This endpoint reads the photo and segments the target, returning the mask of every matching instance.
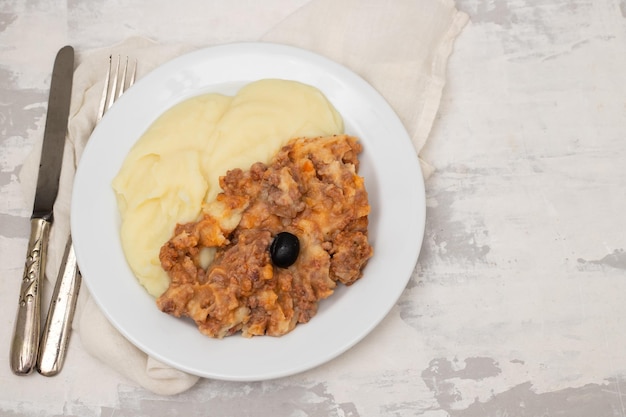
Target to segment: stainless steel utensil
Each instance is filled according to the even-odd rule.
[[[26,375],[31,373],[36,363],[40,332],[41,296],[40,288],[45,271],[47,248],[49,233],[53,220],[53,206],[57,196],[69,113],[74,64],[74,49],[70,46],[65,46],[57,53],[52,74],[42,151],[33,211],[31,218],[31,231],[27,251],[25,267],[20,291],[19,302],[10,352],[10,365],[13,372],[18,375]]]
[[[39,373],[45,376],[53,376],[60,372],[64,362],[68,342],[76,304],[81,283],[81,278],[76,261],[71,235],[67,242],[59,273],[52,296],[39,347],[39,353],[36,366]]]
[[[37,371],[44,376],[53,376],[59,373],[63,367],[78,295],[81,283],[81,278],[70,235],[55,286],[42,336],[37,364]],[[98,111],[96,123],[100,121],[105,113],[122,93],[134,83],[136,71],[136,62],[131,72],[126,58],[125,66],[120,72],[120,64],[121,58],[118,56],[115,70],[113,67],[113,60],[111,55]],[[127,83],[127,73],[131,77]]]

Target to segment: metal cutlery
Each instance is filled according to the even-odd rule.
[[[37,364],[37,371],[44,376],[54,376],[60,372],[64,363],[72,323],[82,278],[77,264],[72,241],[70,236],[67,243],[62,263],[58,274],[42,336]],[[118,55],[114,70],[113,65],[113,57],[109,56],[109,65],[106,76],[96,122],[100,122],[104,114],[111,106],[135,81],[136,65],[130,71],[127,58],[123,70],[120,70],[120,63],[121,59]],[[128,74],[130,79],[126,81]]]
[[[10,351],[10,365],[13,372],[18,375],[26,375],[31,373],[35,366],[39,344],[41,305],[41,286],[45,271],[47,248],[50,228],[53,222],[53,206],[57,196],[66,134],[67,130],[74,66],[74,49],[70,46],[65,46],[57,53],[52,74],[44,136],[35,197],[31,221],[31,229],[22,281],[20,289],[19,300]]]

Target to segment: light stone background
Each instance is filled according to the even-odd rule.
[[[64,371],[55,378],[12,376],[8,364],[9,340],[12,329],[29,228],[30,207],[23,199],[18,177],[20,165],[43,130],[50,70],[57,48],[69,42],[79,51],[107,45],[135,34],[161,41],[181,41],[200,46],[213,42],[256,39],[307,1],[177,1],[1,0],[0,9],[0,360],[0,416],[320,416],[470,416],[626,416],[626,257],[626,0],[457,0],[457,6],[472,18],[455,44],[440,112],[424,155],[438,169],[427,182],[427,225],[423,249],[412,279],[393,311],[362,343],[330,363],[299,375],[268,382],[238,383],[203,380],[189,391],[171,398],[154,395],[117,376],[81,350],[79,337],[73,339]]]

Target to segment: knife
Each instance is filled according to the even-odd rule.
[[[39,343],[41,311],[41,293],[40,289],[45,271],[48,238],[53,219],[53,206],[57,196],[70,106],[74,61],[74,49],[70,46],[65,46],[59,50],[55,59],[50,88],[42,151],[33,210],[30,221],[31,228],[24,271],[20,290],[18,306],[10,352],[10,365],[13,372],[18,375],[26,375],[31,373],[35,367]]]

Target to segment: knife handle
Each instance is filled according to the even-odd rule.
[[[31,230],[24,272],[20,290],[19,301],[10,354],[10,365],[13,372],[17,375],[29,375],[35,367],[39,342],[40,328],[41,294],[40,287],[44,276],[48,241],[51,222],[40,218],[32,218],[31,223]]]
[[[39,348],[39,353],[37,363],[37,371],[43,376],[54,376],[60,372],[65,359],[77,298],[81,283],[81,276],[77,264],[71,236],[68,240],[63,258],[52,296]]]

